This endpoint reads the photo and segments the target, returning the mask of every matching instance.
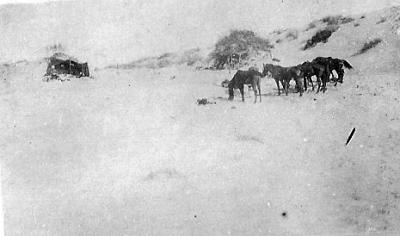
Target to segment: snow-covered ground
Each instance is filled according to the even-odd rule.
[[[365,235],[398,235],[400,231],[400,120],[399,39],[388,22],[376,26],[375,21],[390,11],[382,11],[358,20],[360,27],[354,27],[352,22],[341,27],[327,43],[308,51],[301,51],[302,40],[309,38],[301,33],[296,41],[284,42],[273,51],[273,56],[282,60],[282,64],[295,64],[322,54],[345,58],[356,68],[346,72],[344,82],[336,87],[330,86],[325,94],[306,93],[301,97],[294,93],[279,97],[272,78],[264,78],[262,82],[262,103],[253,104],[252,94],[247,95],[245,104],[236,97],[234,101],[227,101],[227,91],[220,86],[221,81],[233,77],[226,71],[199,71],[185,67],[175,67],[153,70],[148,69],[126,70],[109,69],[93,71],[93,79],[84,78],[63,82],[55,81],[43,82],[42,77],[47,65],[40,61],[23,62],[1,67],[0,74],[1,119],[0,124],[3,204],[6,235]],[[362,55],[351,57],[368,38],[382,37],[383,43]],[[195,104],[198,98],[206,98],[217,103],[203,106]],[[344,145],[353,127],[356,132],[349,144]]]

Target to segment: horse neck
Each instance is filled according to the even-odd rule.
[[[277,75],[282,72],[282,70],[286,69],[283,67],[277,66],[273,66],[271,70],[271,73],[273,77]]]

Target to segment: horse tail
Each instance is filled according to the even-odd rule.
[[[344,65],[347,69],[353,69],[353,68],[350,63],[345,60],[342,60],[342,61]]]

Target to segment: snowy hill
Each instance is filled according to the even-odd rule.
[[[113,24],[96,27],[76,24],[82,21],[73,17],[86,6],[77,4],[61,21],[57,21],[51,8],[31,10],[22,6],[0,9],[0,24],[2,45],[22,45],[1,48],[1,56],[12,61],[0,66],[0,153],[5,235],[322,235],[397,235],[400,230],[400,145],[400,109],[399,8],[393,8],[351,17],[353,21],[339,25],[326,42],[303,51],[305,43],[328,24],[321,21],[310,22],[316,27],[291,28],[278,33],[260,34],[276,45],[271,54],[283,65],[291,65],[320,56],[340,57],[349,61],[356,69],[345,72],[344,83],[337,86],[329,85],[326,93],[306,92],[302,98],[295,93],[278,97],[274,81],[267,77],[262,79],[262,103],[253,104],[252,93],[246,93],[246,101],[227,101],[227,90],[219,86],[222,80],[233,78],[229,71],[196,70],[188,65],[176,65],[185,49],[165,55],[174,59],[169,66],[161,68],[106,68],[92,71],[93,79],[81,78],[65,82],[54,81],[44,82],[42,78],[47,66],[43,58],[55,48],[63,48],[65,52],[80,59],[87,57],[95,65],[112,65],[128,63],[136,59],[124,57],[132,52],[125,52],[134,38],[124,38],[128,25],[109,29],[121,37],[104,52],[103,45],[115,39],[100,38],[98,33]],[[377,38],[382,42],[360,55],[355,55],[365,44]],[[21,37],[16,34],[34,25],[34,33]],[[198,98],[206,98],[216,104],[196,105]],[[42,21],[49,21],[59,32],[40,26]],[[70,32],[64,32],[62,24],[78,25]],[[160,56],[146,58],[157,66]],[[5,13],[19,17],[7,23]],[[344,144],[355,127],[355,133],[349,144]],[[30,16],[33,24],[18,24]],[[79,34],[87,34],[88,41],[80,41]],[[150,55],[160,55],[165,52],[157,49]],[[116,20],[113,15],[105,15],[103,19]],[[94,25],[99,16],[89,16]],[[33,17],[40,10],[43,17]],[[73,7],[65,2],[66,10]]]

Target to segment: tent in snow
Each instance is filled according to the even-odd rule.
[[[48,65],[46,73],[46,75],[63,74],[70,74],[79,77],[85,76],[86,77],[90,76],[89,71],[88,64],[86,63],[79,63],[78,60],[74,59],[75,58],[70,57],[63,53],[55,53],[54,55],[49,58],[48,59]]]

